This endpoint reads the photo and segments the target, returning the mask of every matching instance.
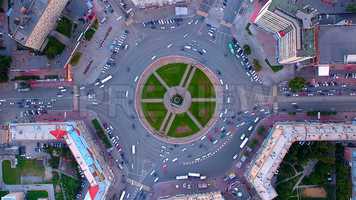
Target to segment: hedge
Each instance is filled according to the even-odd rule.
[[[92,122],[93,125],[96,130],[96,132],[98,136],[102,141],[104,144],[106,148],[111,148],[112,146],[112,145],[104,130],[100,124],[100,123],[97,119],[93,119]]]

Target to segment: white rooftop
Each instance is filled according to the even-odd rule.
[[[57,139],[52,135],[48,133],[53,130],[60,129],[64,129],[65,131],[65,124],[62,122],[48,122],[44,123],[20,123],[10,124],[9,126],[9,130],[11,134],[11,140],[43,140],[53,140]]]
[[[245,175],[246,175],[247,179],[255,189],[262,200],[272,200],[278,195],[272,185],[271,180],[284,158],[293,142],[300,141],[335,141],[356,140],[356,125],[341,123],[328,123],[330,124],[314,123],[285,122],[287,123],[277,123],[275,125],[257,153],[255,158],[251,162],[251,164]]]

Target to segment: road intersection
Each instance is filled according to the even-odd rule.
[[[206,23],[199,17],[190,17],[183,20],[180,26],[163,30],[143,27],[142,23],[133,23],[127,26],[116,17],[111,17],[107,23],[101,26],[103,30],[98,32],[93,44],[86,44],[80,47],[83,52],[87,49],[86,62],[93,60],[93,66],[86,75],[83,71],[87,65],[86,63],[74,70],[75,83],[79,91],[73,92],[69,87],[63,97],[58,97],[58,89],[47,89],[37,88],[28,93],[19,93],[13,90],[1,89],[1,99],[5,100],[0,104],[0,111],[9,115],[0,115],[0,123],[17,120],[20,112],[25,108],[18,107],[16,103],[24,99],[39,99],[47,103],[53,99],[57,101],[50,107],[49,112],[73,111],[73,105],[77,103],[79,113],[94,113],[103,122],[113,126],[113,135],[118,136],[122,151],[118,152],[115,148],[111,153],[115,161],[124,163],[121,173],[125,175],[131,184],[124,185],[131,195],[130,199],[134,199],[141,185],[150,188],[154,185],[157,177],[159,182],[169,181],[180,175],[184,175],[190,172],[197,172],[212,177],[224,176],[235,165],[234,155],[240,155],[241,134],[251,135],[256,125],[256,119],[263,119],[273,115],[272,103],[277,103],[279,112],[303,112],[317,109],[322,110],[348,111],[356,109],[354,102],[356,97],[289,97],[279,96],[273,99],[272,92],[272,85],[262,85],[250,80],[239,60],[234,56],[228,53],[227,45],[232,39],[231,33],[223,26],[217,29],[215,39],[208,35]],[[140,122],[135,106],[135,92],[140,79],[148,66],[157,59],[171,55],[189,57],[206,66],[217,75],[223,90],[218,112],[220,116],[213,128],[196,140],[188,143],[180,144],[168,143],[151,135]],[[127,41],[129,46],[127,50],[121,50],[116,54],[112,54],[116,65],[103,74],[101,69],[112,55],[110,51],[110,45],[114,39],[120,37],[123,30],[129,30]],[[117,25],[111,31],[102,48],[94,48],[108,28],[110,23]],[[224,17],[225,21],[231,21],[233,10],[228,10]],[[114,78],[103,84],[95,84],[109,75]],[[132,153],[132,145],[136,145],[136,152]],[[202,54],[197,51],[203,49],[207,52]],[[183,49],[187,45],[193,49]],[[192,20],[198,23],[188,23]],[[116,15],[122,11],[115,11]],[[238,7],[242,5],[233,5]]]

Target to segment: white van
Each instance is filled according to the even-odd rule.
[[[135,155],[135,149],[136,151],[135,146],[135,145],[132,145],[132,154]]]

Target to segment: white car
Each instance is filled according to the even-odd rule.
[[[159,177],[156,177],[154,180],[155,184],[159,179]]]
[[[152,56],[151,59],[152,60],[156,59],[158,57],[156,56]]]
[[[171,161],[174,162],[175,162],[179,159],[177,158],[175,158]]]
[[[240,140],[244,140],[246,136],[247,135],[243,134],[240,136]]]
[[[139,78],[139,76],[137,76],[134,78],[134,82],[138,82],[137,81]]]
[[[222,79],[219,80],[221,85],[225,84],[224,83]]]
[[[233,156],[233,160],[236,160],[238,156],[238,154],[236,154]]]
[[[169,48],[173,46],[173,44],[171,43],[167,45],[167,48]]]

